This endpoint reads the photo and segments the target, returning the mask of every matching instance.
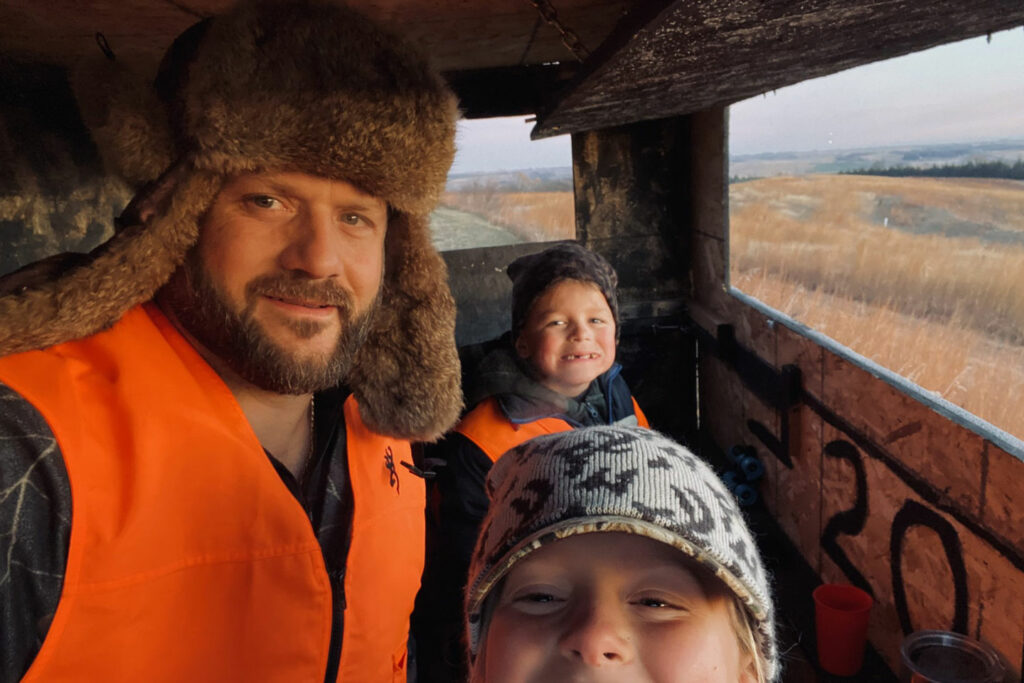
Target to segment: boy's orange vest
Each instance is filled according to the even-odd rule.
[[[281,481],[229,389],[158,310],[148,305],[131,310],[111,329],[84,339],[0,359],[0,379],[32,403],[53,430],[70,479],[73,510],[70,544],[62,596],[45,640],[24,681],[277,681],[322,683],[325,674],[332,619],[331,591],[320,547],[304,510]],[[370,433],[361,420],[353,397],[344,406],[354,517],[344,585],[347,600],[339,681],[405,681],[408,621],[423,568],[423,481],[403,475],[394,487],[384,457],[390,454],[395,465],[410,458],[409,443]]]
[[[510,421],[502,411],[496,398],[492,396],[483,401],[464,417],[455,430],[468,438],[495,463],[506,451],[526,441],[541,435],[567,431],[574,428],[570,423],[558,418],[542,418],[528,423],[515,423]],[[636,402],[632,399],[634,413],[637,418],[639,426],[649,427],[648,421]]]

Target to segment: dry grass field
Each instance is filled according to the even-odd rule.
[[[571,239],[575,236],[575,222],[573,196],[571,192],[512,192],[478,191],[474,192],[447,192],[442,197],[440,205],[476,214],[493,224],[505,228],[524,241],[545,241]]]
[[[818,175],[772,178],[733,184],[730,189],[730,276],[734,286],[1017,436],[1024,436],[1024,258],[1024,183],[1016,181]]]

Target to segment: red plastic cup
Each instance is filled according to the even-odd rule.
[[[874,601],[868,593],[852,585],[838,584],[823,584],[813,591],[815,605],[817,648],[820,666],[829,673],[840,676],[853,676],[861,668],[866,641],[870,609]]]

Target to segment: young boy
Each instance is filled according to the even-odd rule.
[[[756,546],[732,497],[707,465],[673,441],[651,430],[611,426],[589,428],[539,437],[506,453],[491,471],[486,483],[492,499],[472,561],[466,608],[472,683],[585,680],[732,683],[765,683],[775,680],[778,667],[768,583]]]
[[[438,448],[446,464],[437,475],[438,512],[428,540],[428,560],[416,616],[421,678],[432,681],[464,681],[461,603],[470,556],[488,504],[484,484],[488,471],[505,451],[536,436],[593,425],[619,424],[649,426],[615,363],[618,329],[617,276],[607,260],[575,243],[565,243],[515,260],[506,271],[513,283],[511,343],[483,358],[467,391],[467,403],[472,409]]]
[[[507,273],[513,283],[511,348],[501,348],[484,358],[467,393],[467,405],[473,406],[444,443],[448,465],[441,482],[455,485],[441,487],[445,507],[453,503],[476,522],[466,543],[466,563],[488,503],[483,487],[487,471],[505,451],[536,436],[590,425],[613,424],[648,426],[646,418],[632,397],[615,361],[618,327],[617,276],[607,260],[575,243],[566,243],[517,259],[508,266]]]

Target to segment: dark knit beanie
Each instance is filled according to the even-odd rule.
[[[617,276],[611,265],[601,256],[575,243],[562,243],[538,253],[518,258],[507,267],[507,275],[513,281],[512,302],[512,339],[517,339],[534,301],[553,285],[564,280],[573,280],[592,283],[597,286],[606,299],[615,321],[617,335],[619,318],[616,292]]]

